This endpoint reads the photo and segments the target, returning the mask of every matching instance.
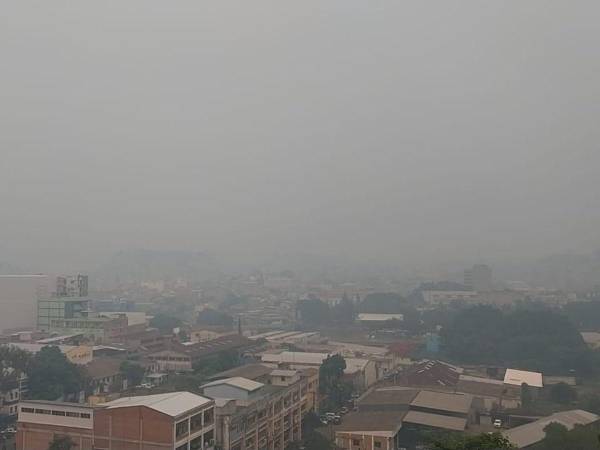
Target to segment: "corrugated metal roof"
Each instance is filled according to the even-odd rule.
[[[442,415],[415,411],[409,411],[404,418],[402,422],[427,426],[432,427],[458,431],[462,431],[466,428],[467,420],[463,418]]]
[[[403,314],[388,314],[366,313],[358,313],[358,321],[378,321],[397,320],[402,321],[404,317]]]
[[[251,392],[259,389],[264,386],[264,384],[248,379],[240,377],[234,377],[215,381],[203,385],[202,388],[214,386],[223,385],[223,384],[232,386]]]
[[[437,392],[422,390],[409,405],[416,407],[445,411],[463,413],[467,413],[470,409],[473,399],[472,395],[464,394],[457,394]]]
[[[99,405],[109,409],[129,407],[144,406],[173,417],[176,417],[188,411],[207,404],[212,400],[189,392],[173,392],[171,393],[132,397],[125,397]]]
[[[545,435],[544,428],[551,423],[558,423],[563,425],[569,430],[573,429],[575,425],[586,425],[598,421],[600,417],[592,413],[582,410],[570,410],[556,413],[531,423],[520,426],[503,432],[503,434],[508,440],[519,448],[527,447],[544,439]]]
[[[280,376],[289,377],[293,376],[297,374],[297,371],[293,370],[286,370],[280,369],[276,369],[271,372],[272,377],[273,376]]]
[[[307,364],[320,365],[330,355],[326,353],[295,352],[286,351],[276,354],[262,354],[262,361],[269,362],[299,364]]]
[[[520,386],[525,383],[529,386],[543,388],[543,378],[542,374],[537,372],[525,371],[514,369],[507,369],[505,374],[504,381],[505,384]]]

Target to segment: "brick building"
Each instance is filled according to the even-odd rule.
[[[92,406],[60,402],[34,401],[25,401],[20,403],[17,430],[16,450],[46,450],[55,436],[69,436],[76,445],[77,450],[188,450],[210,449],[214,447],[215,427],[214,401],[188,392],[174,392],[163,394],[121,398],[110,402]]]

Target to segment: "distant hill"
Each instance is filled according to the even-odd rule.
[[[201,252],[170,250],[143,250],[135,250],[121,251],[116,254],[93,274],[99,285],[106,286],[114,286],[118,284],[154,280],[175,280],[179,278],[194,282],[211,279],[219,274],[219,267],[215,258],[207,253]]]

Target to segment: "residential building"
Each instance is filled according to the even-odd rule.
[[[204,395],[215,399],[217,423],[216,430],[217,440],[222,450],[256,450],[260,449],[283,450],[292,442],[300,441],[303,412],[308,390],[307,379],[299,376],[294,370],[280,373],[276,370],[270,385],[238,377],[214,381],[202,386]]]
[[[227,378],[240,377],[259,382],[264,384],[268,384],[271,372],[273,372],[273,368],[262,364],[247,364],[245,365],[239,366],[213,375],[208,378],[209,381],[214,381]]]
[[[509,393],[515,396],[521,396],[521,390],[525,384],[530,390],[530,394],[537,396],[543,387],[543,373],[511,369],[510,368],[506,370],[504,378],[504,387]]]
[[[311,367],[319,368],[322,364],[324,360],[328,358],[331,354],[325,353],[297,352],[283,351],[279,353],[266,353],[261,356],[262,364],[271,365],[274,367],[286,366],[292,369],[299,369]]]
[[[96,358],[84,366],[84,370],[89,378],[93,395],[96,395],[113,392],[119,392],[127,388],[127,381],[120,369],[123,359],[102,357]]]
[[[335,427],[335,440],[336,448],[347,450],[398,450],[400,447],[399,436],[399,432],[402,426],[402,422],[403,414],[396,412],[366,412],[362,413],[351,413],[345,416],[341,425]]]
[[[525,449],[530,448],[544,439],[546,435],[545,429],[549,424],[554,423],[565,426],[568,430],[572,430],[576,425],[586,426],[596,423],[600,420],[600,416],[583,410],[572,410],[559,412],[527,424],[523,425],[507,430],[502,433],[517,449]]]
[[[483,292],[492,290],[492,269],[488,265],[482,264],[476,264],[472,268],[464,270],[464,285],[468,288],[474,291],[481,291]]]
[[[0,311],[10,311],[10,314],[4,314],[0,315],[0,329],[4,332],[11,329],[28,328],[34,328],[36,324],[37,303],[38,299],[48,297],[47,284],[48,280],[46,275],[0,275]]]
[[[478,292],[474,291],[436,290],[424,290],[422,293],[423,299],[426,305],[433,306],[448,305],[457,302],[474,303],[479,302],[480,297]]]
[[[377,365],[375,361],[369,359],[359,358],[345,358],[346,366],[343,377],[347,381],[351,383],[357,392],[362,392],[372,385],[377,381]]]
[[[236,334],[237,335],[229,335],[220,337],[207,342],[181,344],[176,342],[172,342],[168,349],[149,354],[148,359],[157,363],[159,372],[172,372],[189,371],[193,370],[194,364],[211,357],[222,351],[228,351],[235,352],[240,356],[243,351],[252,347],[255,343],[244,337]]]
[[[491,412],[498,408],[514,409],[521,406],[521,399],[519,394],[510,389],[506,389],[503,381],[494,379],[472,376],[461,374],[458,382],[455,388],[455,392],[470,394],[474,396],[474,398],[478,400],[484,411]]]
[[[19,402],[19,408],[17,424],[16,450],[47,450],[56,435],[68,435],[76,445],[77,450],[95,450],[93,445],[94,423],[94,408],[87,405],[62,402],[28,400]]]
[[[173,392],[171,393],[122,398],[99,405],[94,414],[94,450],[126,449],[179,450],[197,450],[211,448],[215,445],[215,427],[214,402],[207,398],[187,392]]]
[[[28,391],[28,378],[26,374],[19,372],[12,368],[2,368],[2,374],[3,382],[0,388],[0,415],[5,416],[15,416],[18,412],[18,403]]]

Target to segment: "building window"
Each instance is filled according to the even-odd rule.
[[[65,411],[52,410],[52,415],[59,416],[66,416]]]
[[[204,426],[208,426],[212,424],[214,420],[214,410],[212,407],[211,409],[205,410],[204,413]]]
[[[188,448],[187,442],[186,444],[184,444],[176,448],[178,449],[175,450],[187,450]]]
[[[51,410],[41,409],[35,409],[35,413],[38,414],[46,414],[50,415],[51,414]]]
[[[374,443],[374,447],[377,448],[381,448],[381,442],[379,441],[375,441]]]
[[[176,438],[178,439],[184,435],[187,434],[188,430],[188,421],[187,419],[185,420],[180,422],[176,424]]]
[[[199,431],[202,427],[202,413],[199,413],[191,417],[190,422],[190,426],[191,432]]]
[[[190,450],[198,450],[202,449],[202,436],[200,436],[190,441]]]
[[[214,430],[211,430],[204,434],[204,441],[206,447],[210,442],[210,441],[214,439]]]
[[[80,413],[74,412],[66,412],[66,416],[69,417],[80,417]]]
[[[354,439],[352,441],[353,446],[359,446],[360,444],[360,440]]]
[[[21,412],[26,413],[34,413],[34,409],[32,408],[22,407],[21,410]]]
[[[88,419],[91,417],[90,414],[86,413],[81,413],[81,418],[85,418]]]

